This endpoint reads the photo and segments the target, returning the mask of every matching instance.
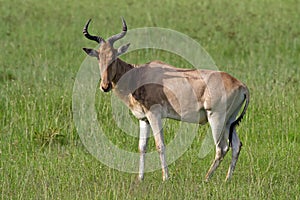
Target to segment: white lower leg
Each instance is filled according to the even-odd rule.
[[[140,120],[140,129],[139,146],[140,155],[139,170],[139,180],[143,180],[144,178],[145,158],[146,151],[147,145],[147,143],[150,131],[150,127],[149,123],[144,121]]]
[[[158,147],[157,145],[157,150],[158,150],[161,162],[162,172],[162,176],[164,181],[168,179],[169,177],[167,164],[165,154],[165,149],[164,145],[159,145]]]
[[[221,162],[228,151],[228,146],[227,144],[223,147],[225,148],[222,148],[219,146],[216,147],[216,155],[214,160],[211,166],[206,175],[206,181],[208,181],[214,172],[218,167]]]
[[[141,152],[140,156],[139,171],[139,180],[141,180],[141,182],[144,178],[144,172],[145,158],[145,153],[143,153]]]
[[[151,126],[153,133],[157,150],[159,154],[161,163],[163,178],[163,180],[167,180],[168,178],[168,171],[165,153],[165,149],[163,133],[162,120],[161,115],[161,111],[162,109],[160,105],[153,105],[150,110],[147,114],[147,117]]]

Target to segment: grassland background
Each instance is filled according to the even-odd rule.
[[[299,113],[300,59],[300,3],[296,0],[207,1],[170,1],[139,1],[135,0],[123,1],[86,0],[76,1],[0,0],[0,197],[4,199],[169,199],[300,199],[300,159]],[[251,105],[238,131],[243,143],[243,147],[234,177],[230,183],[223,183],[230,159],[230,152],[209,183],[204,183],[204,176],[214,156],[214,151],[202,160],[197,157],[206,127],[199,128],[199,135],[187,152],[178,160],[170,166],[171,180],[162,183],[160,171],[146,174],[146,180],[139,185],[136,181],[136,175],[117,171],[107,167],[90,155],[80,141],[72,119],[72,88],[76,74],[85,56],[81,48],[96,46],[82,37],[82,27],[88,18],[94,18],[91,32],[101,34],[104,38],[120,31],[120,16],[124,16],[127,21],[129,29],[140,27],[155,26],[173,29],[188,35],[196,40],[210,53],[220,70],[227,71],[247,84],[251,92]],[[150,51],[130,54],[121,57],[126,61],[140,64],[156,58],[183,68],[184,62],[174,55],[162,52]],[[113,122],[105,128],[113,142],[122,148],[137,152],[137,139],[124,134]],[[105,122],[111,122],[110,95],[106,95],[103,102],[98,102],[99,118]],[[176,122],[169,121],[165,137],[172,137],[172,126],[176,128]]]

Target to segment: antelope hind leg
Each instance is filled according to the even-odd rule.
[[[232,158],[230,166],[228,170],[227,175],[225,180],[228,181],[231,177],[233,173],[239,156],[242,145],[241,141],[240,141],[236,132],[235,127],[232,134]]]

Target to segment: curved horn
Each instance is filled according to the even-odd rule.
[[[83,33],[86,38],[97,42],[97,43],[101,43],[103,40],[104,42],[103,38],[102,38],[99,36],[93,36],[88,33],[88,27],[91,21],[91,19],[89,19],[85,25],[83,29]]]
[[[121,33],[111,36],[108,40],[108,41],[112,46],[114,43],[114,42],[122,38],[126,35],[127,30],[127,26],[125,21],[123,17],[122,18],[122,22],[123,28]]]

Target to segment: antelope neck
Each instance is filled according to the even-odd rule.
[[[114,66],[115,64],[116,69],[116,73],[113,79],[112,78],[112,82],[116,84],[125,73],[134,68],[134,65],[130,64],[129,64],[118,58],[117,58],[113,64]]]

